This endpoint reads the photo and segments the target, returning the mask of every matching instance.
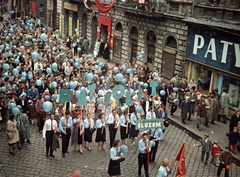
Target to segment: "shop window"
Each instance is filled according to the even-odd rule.
[[[148,51],[147,62],[151,64],[154,64],[155,56],[155,47],[156,39],[155,35],[151,30],[148,34],[147,42],[148,44]]]
[[[39,13],[40,11],[40,18],[44,18],[44,4],[40,4]]]
[[[224,75],[223,73],[217,72],[215,75],[215,88],[218,88],[219,93],[221,94],[222,92],[222,88],[224,88],[224,86],[227,90],[228,95],[229,93],[230,103],[230,107],[234,108],[235,109],[240,109],[240,103],[239,105],[240,99],[240,82],[237,78],[233,78],[229,76]]]

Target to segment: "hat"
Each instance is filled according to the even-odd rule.
[[[70,113],[69,109],[68,111],[67,109],[65,112],[65,115],[69,115]]]

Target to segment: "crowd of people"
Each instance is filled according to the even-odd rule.
[[[68,38],[66,42],[60,40],[58,30],[51,32],[42,27],[41,21],[33,15],[23,17],[13,18],[2,15],[0,19],[0,68],[1,76],[0,80],[1,86],[0,107],[1,111],[0,132],[2,128],[2,124],[5,120],[10,152],[14,156],[14,145],[17,144],[20,151],[24,142],[31,143],[31,137],[30,124],[34,125],[36,119],[38,129],[46,143],[46,156],[54,157],[53,153],[59,146],[59,136],[62,140],[62,157],[69,153],[69,144],[74,147],[75,151],[83,154],[83,147],[91,151],[92,136],[96,132],[95,141],[98,145],[99,150],[105,150],[106,134],[107,126],[109,131],[110,159],[108,175],[120,175],[120,162],[115,162],[123,158],[123,154],[119,153],[120,140],[116,140],[116,134],[119,129],[122,144],[126,144],[124,140],[130,137],[135,146],[135,138],[143,136],[138,145],[139,152],[138,159],[139,166],[138,175],[141,176],[141,168],[144,164],[145,175],[149,177],[148,166],[148,152],[150,163],[154,163],[159,141],[163,140],[163,134],[168,124],[168,114],[166,110],[168,105],[170,112],[172,119],[176,110],[180,107],[182,123],[186,124],[185,119],[191,121],[196,111],[196,120],[197,128],[201,131],[201,125],[208,127],[208,121],[215,125],[215,120],[220,121],[221,116],[225,124],[228,113],[229,97],[224,87],[221,96],[215,88],[204,101],[198,88],[198,84],[192,79],[187,84],[187,76],[178,81],[178,73],[173,76],[168,87],[158,68],[152,73],[146,63],[140,69],[137,64],[132,68],[130,61],[126,60],[121,67],[118,62],[112,67],[108,67],[109,55],[109,47],[97,39],[94,56],[89,52],[90,46],[88,39],[75,33],[72,38]],[[164,119],[164,128],[150,129],[140,134],[136,127],[136,120],[145,119]],[[235,153],[238,135],[236,134],[240,111],[237,111],[231,120],[229,140],[230,146]],[[115,99],[112,94],[108,104],[105,108],[105,94],[111,94],[114,88],[118,83],[125,87],[124,96],[120,99]],[[60,89],[73,90],[73,100],[60,104]],[[83,106],[77,106],[78,98],[77,91],[86,91],[87,104]],[[159,177],[167,176],[169,159],[163,159],[162,165],[159,170]],[[157,80],[157,95],[153,96],[149,84]],[[96,84],[94,91],[94,99],[90,100],[88,85]],[[45,101],[51,101],[52,107],[51,111],[46,111],[43,105]],[[126,96],[129,91],[133,102],[131,106],[126,105]],[[96,56],[101,56],[105,59],[105,63],[100,63]],[[95,77],[90,80],[86,76],[91,72]],[[116,77],[120,73],[124,76],[120,82]],[[141,112],[136,112],[137,105],[143,108]],[[227,166],[219,165],[219,173]],[[210,141],[209,147],[202,152],[211,152]],[[16,115],[14,108],[21,110]],[[113,166],[118,166],[118,170],[112,170]],[[141,99],[138,98],[138,92],[141,92]],[[77,85],[72,89],[70,83]],[[100,97],[104,102],[97,101]],[[222,160],[224,155],[219,155]],[[218,141],[214,145],[219,146]],[[212,159],[216,163],[216,158]]]

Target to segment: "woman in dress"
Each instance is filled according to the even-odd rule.
[[[120,127],[120,132],[122,143],[123,144],[125,144],[125,139],[128,138],[128,137],[130,126],[128,112],[128,111],[129,110],[125,109],[122,116],[120,118],[120,123],[121,129]]]
[[[71,146],[75,145],[74,146],[74,151],[77,152],[77,145],[79,145],[79,153],[83,154],[82,147],[83,136],[84,130],[84,124],[82,119],[81,118],[81,113],[78,113],[76,118],[73,119],[73,129],[71,139]]]
[[[167,177],[169,172],[170,172],[170,169],[168,167],[169,163],[169,159],[166,158],[164,159],[163,160],[160,167],[158,171],[158,176],[156,177]]]
[[[120,164],[121,163],[117,161],[123,158],[123,154],[120,151],[120,142],[119,140],[115,140],[113,143],[113,147],[110,150],[110,160],[108,170],[108,175],[109,173],[110,177],[115,176],[120,177],[121,173]]]
[[[19,136],[17,128],[17,121],[15,119],[14,115],[11,114],[9,117],[9,119],[7,123],[6,129],[7,131],[7,133],[12,133],[14,134],[13,138],[10,138],[8,135],[7,141],[8,139],[8,143],[10,150],[10,154],[14,155],[13,148],[14,144],[18,143],[19,139]],[[19,148],[20,150],[20,147]]]
[[[106,141],[106,135],[105,124],[106,120],[104,119],[104,115],[103,113],[99,113],[98,118],[98,120],[96,122],[97,133],[95,141],[96,143],[97,141],[99,150],[103,149],[104,150],[105,150],[104,145],[104,144]]]
[[[140,119],[141,119],[139,113],[137,113],[134,109],[134,111],[131,115],[130,120],[131,124],[130,137],[132,137],[133,145],[135,145],[135,137],[137,137],[139,133],[139,132],[140,131],[135,129],[136,123],[137,120]]]
[[[92,133],[93,135],[92,129],[94,129],[94,121],[91,117],[91,114],[89,113],[87,113],[87,117],[84,121],[84,131],[85,129],[84,138],[84,148],[86,148],[86,142],[88,142],[88,150],[91,151]]]
[[[200,124],[205,124],[206,112],[205,101],[203,100],[202,99],[201,104],[198,105],[197,113],[197,117],[196,121],[197,127],[199,130],[200,132],[201,130]]]

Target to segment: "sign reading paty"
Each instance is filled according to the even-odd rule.
[[[142,129],[150,129],[163,128],[163,123],[164,123],[163,119],[140,119],[136,121],[136,127],[135,127],[137,130]]]

